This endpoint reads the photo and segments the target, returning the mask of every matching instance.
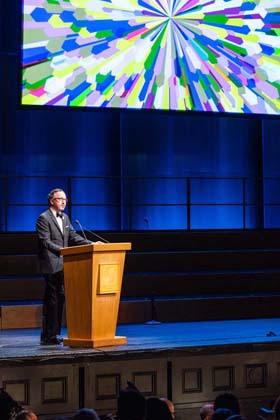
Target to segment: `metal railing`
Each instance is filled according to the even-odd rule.
[[[1,175],[0,179],[1,197],[1,232],[7,232],[13,230],[31,230],[29,229],[13,229],[13,221],[21,211],[25,214],[26,224],[28,228],[28,212],[32,220],[34,214],[47,206],[46,194],[54,187],[60,186],[66,191],[69,200],[68,211],[70,218],[80,209],[87,209],[88,213],[99,214],[105,210],[115,218],[114,225],[110,224],[108,230],[167,229],[171,228],[191,230],[199,228],[199,218],[204,219],[202,224],[203,228],[215,228],[211,215],[217,213],[215,217],[228,219],[234,217],[233,208],[238,214],[238,221],[235,228],[266,228],[265,210],[280,205],[280,178],[220,177],[138,177],[66,176],[31,176]],[[168,212],[173,213],[174,221],[178,217],[178,223],[169,223],[168,218]],[[153,214],[154,219],[159,218],[163,222],[153,223],[149,217],[149,212]],[[95,229],[106,230],[106,224],[98,226],[94,225]],[[228,222],[229,227],[234,228],[235,224]],[[207,211],[210,215],[207,223]],[[24,228],[24,219],[22,223]]]

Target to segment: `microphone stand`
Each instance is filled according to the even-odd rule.
[[[85,233],[82,226],[79,221],[80,220],[75,220],[75,223],[78,224],[79,228],[80,227],[82,233],[85,240],[88,240],[86,237]]]
[[[104,238],[100,236],[96,233],[86,228],[86,231],[90,233],[94,236],[95,236],[103,242],[107,243],[111,243],[109,241]]]
[[[151,315],[152,319],[149,321],[145,322],[145,325],[157,325],[161,324],[161,322],[157,320],[157,313],[155,303],[155,293],[153,290],[151,293]]]
[[[86,231],[90,233],[94,236],[101,240],[101,241],[106,243],[110,243],[109,241],[104,238],[100,236],[96,233],[86,228]],[[79,225],[80,228],[83,233],[84,237],[85,237],[84,231],[81,224],[77,218],[75,221],[75,223]]]

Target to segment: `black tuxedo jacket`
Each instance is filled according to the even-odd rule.
[[[52,211],[48,209],[40,215],[37,221],[36,228],[38,234],[39,244],[39,250],[38,254],[39,260],[40,272],[44,274],[51,274],[63,270],[63,258],[60,254],[60,249],[64,247],[86,244],[91,244],[92,242],[85,239],[78,234],[74,229],[67,214],[63,213],[62,212],[63,232],[61,230],[55,216]]]

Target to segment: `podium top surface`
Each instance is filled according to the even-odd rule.
[[[94,244],[81,245],[70,247],[66,247],[61,249],[61,255],[65,256],[66,255],[70,255],[87,253],[100,252],[124,251],[132,250],[131,249],[131,243],[92,243]]]

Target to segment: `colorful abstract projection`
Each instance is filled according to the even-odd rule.
[[[280,114],[280,0],[79,0],[23,0],[22,91],[22,104],[35,105],[140,109],[150,109],[208,111],[253,114]]]

